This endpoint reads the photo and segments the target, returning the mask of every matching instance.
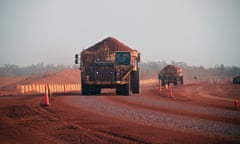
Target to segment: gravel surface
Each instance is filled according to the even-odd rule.
[[[181,129],[183,131],[188,130],[193,131],[197,131],[211,134],[218,135],[232,136],[238,138],[240,137],[240,125],[231,124],[202,119],[180,115],[178,115],[146,109],[142,108],[138,108],[125,105],[124,106],[120,104],[106,100],[109,97],[101,96],[91,96],[87,97],[81,96],[83,97],[73,97],[73,102],[79,107],[112,116],[127,119],[138,122],[151,125],[173,127]],[[129,101],[135,101],[149,105],[153,105],[155,107],[162,107],[174,109],[179,109],[196,113],[201,113],[214,115],[219,116],[224,116],[233,118],[237,116],[239,118],[239,112],[231,111],[220,109],[208,107],[194,106],[191,105],[177,104],[173,102],[163,102],[156,100],[150,99],[146,97],[140,96],[133,96],[129,97],[124,97],[124,100]]]
[[[238,111],[237,111],[222,109],[214,107],[207,107],[209,106],[202,107],[204,106],[190,105],[190,104],[188,105],[180,103],[178,103],[174,101],[168,101],[166,104],[166,101],[163,101],[150,98],[152,97],[140,96],[132,96],[127,99],[127,101],[135,102],[140,103],[142,103],[148,105],[152,105],[150,106],[165,108],[177,110],[181,110],[190,112],[195,113],[212,115],[217,116],[222,116],[232,118],[240,118],[240,115]]]

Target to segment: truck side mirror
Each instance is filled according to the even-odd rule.
[[[141,57],[140,53],[138,53],[138,59],[137,60],[140,64],[141,58],[139,57]]]
[[[75,56],[75,64],[79,64],[79,55],[77,53]]]

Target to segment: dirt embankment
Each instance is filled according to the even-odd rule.
[[[16,95],[17,93],[17,85],[26,84],[67,84],[73,84],[80,83],[80,71],[77,69],[68,69],[55,73],[45,73],[44,75],[40,76],[34,76],[36,75],[28,76],[24,76],[0,77],[0,96],[5,95]]]

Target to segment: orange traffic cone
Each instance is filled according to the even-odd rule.
[[[170,88],[170,97],[173,97],[172,86],[168,87]]]
[[[48,85],[46,85],[45,88],[45,101],[44,99],[45,103],[45,106],[48,106],[49,104],[49,96]]]
[[[239,109],[238,100],[234,100],[234,104],[237,111]]]

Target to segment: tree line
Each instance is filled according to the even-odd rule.
[[[37,75],[42,75],[46,73],[52,73],[60,71],[67,68],[70,68],[70,66],[61,65],[57,65],[49,64],[45,65],[43,62],[38,64],[33,64],[29,66],[23,67],[21,67],[17,65],[13,65],[7,64],[1,67],[0,68],[0,76],[20,76]]]
[[[196,77],[200,80],[221,79],[231,79],[232,77],[240,74],[240,67],[234,66],[225,66],[222,64],[217,65],[214,67],[210,68],[206,68],[202,66],[191,66],[184,62],[180,62],[170,61],[172,62],[168,63],[165,61],[159,61],[157,62],[143,62],[139,64],[140,70],[140,78],[143,79],[153,79],[157,78],[159,71],[169,64],[172,64],[177,66],[183,69],[184,79],[191,80],[195,77]],[[52,73],[60,71],[69,68],[79,69],[79,65],[70,66],[62,65],[44,64],[43,62],[38,64],[33,64],[29,66],[25,67],[19,67],[21,66],[7,64],[1,67],[0,68],[0,76],[18,76],[37,75],[43,75],[46,73]]]
[[[157,62],[143,62],[139,64],[140,70],[141,68],[140,75],[141,79],[148,79],[152,78],[153,79],[157,78],[159,71],[169,64],[175,65],[182,69],[183,69],[183,73],[185,81],[186,80],[193,80],[195,76],[196,78],[197,76],[198,80],[218,80],[216,79],[225,80],[231,80],[232,78],[233,77],[240,74],[240,67],[234,66],[225,66],[222,64],[215,65],[215,67],[207,68],[206,68],[202,66],[191,66],[184,62],[179,62],[171,61],[171,63],[167,63],[166,61],[159,61]]]

